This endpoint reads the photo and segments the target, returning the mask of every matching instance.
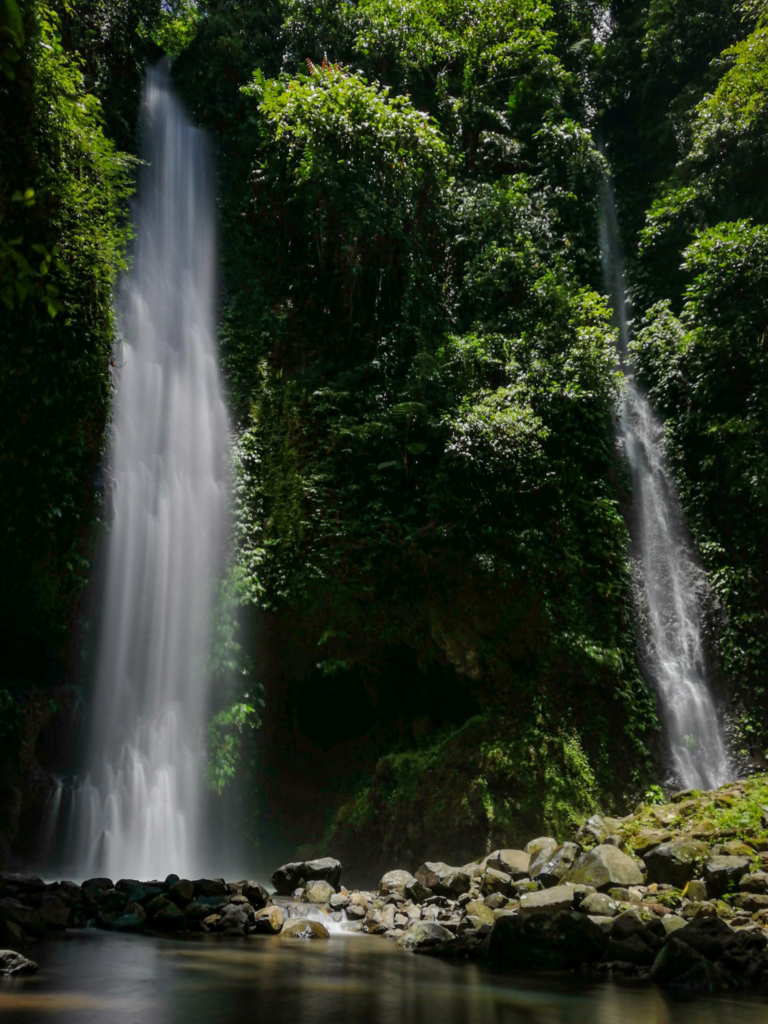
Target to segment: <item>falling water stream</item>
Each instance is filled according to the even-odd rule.
[[[226,539],[228,498],[227,461],[229,426],[218,365],[215,334],[216,244],[211,168],[204,135],[190,124],[172,91],[166,67],[149,71],[143,96],[144,158],[133,222],[136,234],[132,266],[117,298],[122,333],[115,358],[117,382],[112,441],[113,519],[108,542],[106,578],[85,779],[70,796],[68,858],[75,875],[151,878],[174,872],[190,878],[200,873],[203,736],[209,701],[208,659],[211,625]]]
[[[620,359],[626,373],[626,388],[617,430],[631,471],[633,502],[632,536],[634,561],[641,584],[637,597],[644,628],[643,653],[646,673],[657,689],[668,738],[671,766],[678,782],[685,788],[712,789],[728,781],[731,773],[720,726],[710,689],[702,633],[701,591],[706,582],[695,558],[677,492],[664,458],[664,428],[628,368],[629,318],[615,199],[610,181],[605,181],[601,198],[601,250],[606,287],[613,304],[619,329]]]

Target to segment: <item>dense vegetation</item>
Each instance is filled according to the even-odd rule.
[[[634,349],[638,370],[668,425],[669,451],[695,538],[712,582],[724,687],[742,731],[762,751],[767,661],[766,307],[766,47],[760,5],[720,0],[552,0],[409,0],[236,0],[160,3],[89,0],[57,11],[43,4],[2,0],[4,44],[0,100],[0,256],[3,278],[2,424],[3,612],[18,651],[7,683],[47,678],[36,651],[63,651],[89,567],[101,501],[97,475],[108,415],[112,285],[125,245],[125,214],[141,69],[151,52],[172,52],[179,89],[219,153],[223,261],[222,352],[238,427],[235,591],[254,616],[243,638],[266,689],[263,789],[285,799],[269,775],[315,775],[297,808],[306,837],[353,856],[467,855],[545,828],[559,834],[600,804],[607,808],[652,780],[658,727],[653,694],[638,670],[625,519],[628,478],[614,452],[612,423],[621,387],[614,356],[615,334],[602,290],[597,229],[599,190],[607,165],[616,177],[637,327]]]

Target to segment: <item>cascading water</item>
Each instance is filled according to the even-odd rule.
[[[190,124],[174,94],[164,67],[149,71],[143,97],[146,166],[141,176],[134,220],[136,235],[132,269],[118,296],[122,337],[116,354],[117,382],[113,434],[114,517],[108,543],[105,592],[88,754],[88,778],[70,795],[68,860],[75,874],[152,878],[174,872],[194,878],[200,871],[204,723],[209,709],[208,651],[218,582],[222,571],[227,527],[229,426],[217,361],[215,330],[216,244],[211,169],[204,135]]]
[[[664,428],[627,367],[629,339],[629,319],[615,199],[610,181],[606,180],[602,189],[600,237],[605,285],[613,304],[619,329],[620,359],[626,375],[626,388],[617,431],[631,470],[633,501],[633,558],[641,583],[637,597],[646,627],[643,650],[646,672],[658,690],[675,775],[684,788],[712,789],[730,780],[730,767],[714,703],[709,689],[705,653],[702,639],[700,593],[704,580],[693,554],[677,492],[664,460]]]

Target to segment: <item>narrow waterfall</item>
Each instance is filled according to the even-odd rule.
[[[619,356],[626,375],[626,389],[619,419],[618,435],[631,470],[633,502],[632,527],[633,559],[641,585],[637,589],[638,610],[645,627],[642,648],[645,672],[657,690],[668,739],[671,765],[677,780],[685,788],[712,789],[728,781],[731,773],[718,718],[709,686],[705,651],[702,638],[700,592],[705,580],[694,555],[677,492],[664,458],[664,428],[628,368],[629,317],[615,198],[610,181],[605,180],[601,197],[600,243],[606,289],[612,301],[619,330]]]
[[[136,234],[132,265],[117,299],[122,333],[115,357],[116,383],[111,464],[113,480],[113,519],[108,541],[105,586],[88,750],[88,777],[71,796],[68,862],[80,876],[162,878],[172,871],[191,878],[200,873],[201,806],[204,796],[204,727],[209,708],[209,646],[217,587],[223,567],[228,511],[228,420],[217,359],[215,327],[216,279],[216,231],[211,169],[205,138],[186,118],[163,67],[148,72],[143,99],[144,167],[133,217]]]

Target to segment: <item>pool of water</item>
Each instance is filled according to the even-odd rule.
[[[242,1024],[246,1022],[289,1022],[293,1024],[529,1024],[768,1024],[768,1001],[738,998],[675,1000],[654,989],[623,986],[608,982],[591,984],[553,976],[496,976],[471,965],[454,965],[402,951],[388,940],[360,935],[334,936],[328,941],[302,942],[262,936],[228,940],[207,936],[194,942],[87,930],[41,945],[30,952],[41,968],[37,977],[0,982],[0,1014],[3,1024],[49,1021],[59,1024],[134,1024]]]

